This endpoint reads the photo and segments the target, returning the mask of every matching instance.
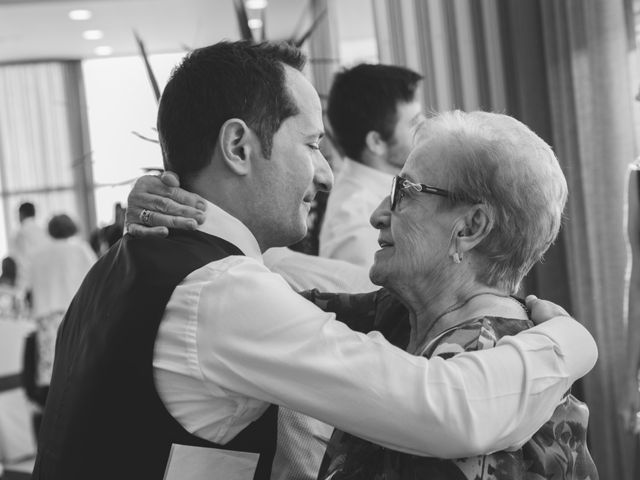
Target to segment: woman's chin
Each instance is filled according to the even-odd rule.
[[[383,262],[378,259],[378,255],[376,254],[374,263],[369,272],[369,277],[372,283],[377,285],[384,286],[385,280],[387,276],[386,272],[386,268],[384,267]]]

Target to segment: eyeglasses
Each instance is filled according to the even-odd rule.
[[[391,192],[390,196],[391,202],[391,211],[395,210],[398,203],[404,195],[404,189],[411,188],[418,192],[433,194],[449,198],[453,195],[449,191],[428,185],[410,182],[410,181],[400,176],[395,176],[392,181]]]

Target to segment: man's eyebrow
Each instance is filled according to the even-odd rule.
[[[325,137],[325,132],[322,130],[318,130],[318,131],[311,133],[307,134],[305,137],[308,139],[315,139],[319,140]]]

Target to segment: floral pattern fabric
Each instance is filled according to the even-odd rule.
[[[329,443],[318,477],[322,480],[541,480],[598,480],[597,470],[587,448],[586,437],[588,418],[588,407],[568,393],[550,419],[522,448],[514,451],[502,451],[488,455],[451,460],[417,456],[390,450],[336,429]],[[471,351],[492,348],[502,336],[515,334],[531,326],[531,322],[513,319],[494,317],[481,317],[467,322],[444,332],[428,345],[424,353],[426,358],[436,355],[449,358],[463,351]],[[361,319],[360,326],[363,330],[376,324],[389,325],[380,318],[390,316],[383,312],[394,308],[396,314],[403,312],[383,290],[373,296],[351,299],[347,296],[312,296],[311,300],[328,310],[335,311],[342,320],[345,314],[369,314],[369,323]],[[406,338],[396,329],[391,332],[402,342]],[[367,310],[367,300],[372,302]]]

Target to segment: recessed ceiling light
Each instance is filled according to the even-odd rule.
[[[245,3],[245,7],[248,9],[254,9],[254,10],[266,8],[268,3],[267,0],[246,0]]]
[[[82,35],[84,39],[89,40],[98,40],[103,38],[104,37],[104,33],[100,30],[85,30]]]
[[[252,29],[258,29],[262,28],[263,24],[263,21],[260,19],[249,19],[248,22],[248,26]]]
[[[99,56],[107,56],[112,54],[113,52],[113,48],[109,46],[99,46],[94,49],[94,53]]]
[[[76,10],[74,10],[70,11],[68,15],[70,19],[80,21],[87,20],[91,18],[92,16],[92,12],[88,10],[80,9]]]

